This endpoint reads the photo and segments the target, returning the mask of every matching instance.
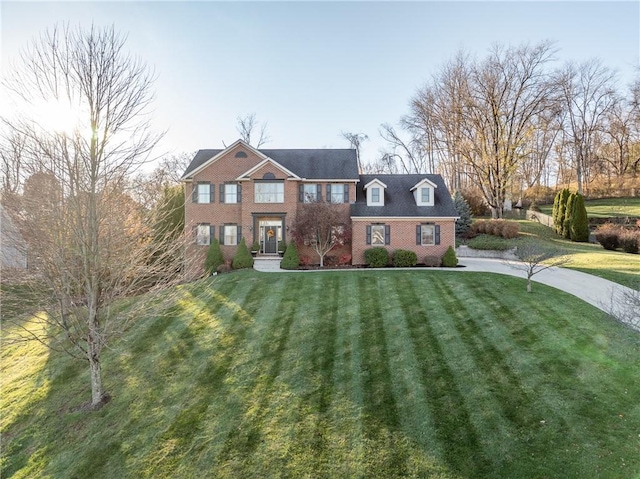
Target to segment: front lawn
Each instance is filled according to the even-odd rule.
[[[221,478],[309,477],[380,478],[411,477],[456,478],[633,478],[640,474],[640,336],[571,296],[537,283],[532,294],[525,293],[525,280],[499,275],[445,271],[356,271],[297,273],[236,272],[182,287],[182,299],[158,317],[142,317],[128,333],[104,353],[105,382],[114,399],[99,412],[69,412],[90,397],[86,367],[36,345],[4,345],[0,354],[2,397],[0,476],[11,477],[136,478],[140,477]]]

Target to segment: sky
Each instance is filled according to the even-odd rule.
[[[271,140],[265,148],[345,148],[350,145],[340,135],[341,130],[367,134],[370,138],[362,146],[363,161],[374,161],[384,144],[377,133],[382,123],[396,124],[408,111],[411,98],[461,48],[481,59],[493,44],[514,45],[554,40],[558,62],[569,61],[580,62],[596,57],[618,72],[621,90],[638,74],[640,62],[640,1],[601,1],[526,1],[298,2],[161,2],[141,1],[119,2],[16,2],[1,0],[0,5],[0,68],[4,75],[30,40],[56,24],[113,26],[127,36],[126,49],[143,59],[156,73],[152,123],[155,131],[167,131],[156,154],[175,154],[232,144],[239,136],[236,130],[237,117],[254,113],[259,121],[266,122]]]

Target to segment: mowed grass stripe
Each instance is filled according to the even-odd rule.
[[[480,475],[485,474],[489,469],[489,461],[484,450],[483,439],[474,425],[467,401],[469,399],[460,387],[467,383],[459,378],[469,367],[460,367],[470,360],[465,357],[466,352],[455,344],[455,332],[450,330],[452,321],[443,305],[439,304],[437,294],[434,294],[440,282],[446,278],[438,276],[437,280],[429,281],[427,276],[416,276],[397,282],[396,291],[400,299],[413,342],[413,346],[419,359],[421,378],[436,429],[436,434],[442,459],[457,472],[464,476],[474,473]],[[421,286],[421,295],[416,294],[414,282]]]

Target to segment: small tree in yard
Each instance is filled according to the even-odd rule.
[[[244,237],[242,238],[238,246],[235,254],[232,261],[232,269],[240,269],[249,268],[253,267],[254,261],[246,245]]]
[[[220,246],[219,242],[215,237],[212,238],[208,249],[206,258],[205,263],[205,272],[207,276],[209,276],[217,271],[218,267],[224,264],[224,260],[222,252]]]
[[[55,180],[47,183],[47,190],[32,198],[27,194],[12,207],[35,260],[32,266],[38,282],[32,286],[37,293],[39,329],[15,327],[24,338],[34,339],[53,349],[65,352],[88,363],[91,383],[91,409],[100,408],[110,397],[103,388],[101,353],[111,340],[127,328],[128,322],[140,316],[142,308],[157,308],[159,303],[143,293],[161,290],[161,298],[168,298],[171,284],[182,281],[184,237],[171,226],[164,226],[154,231],[150,225],[172,225],[181,222],[147,214],[126,189],[133,173],[143,166],[160,137],[151,132],[148,113],[152,97],[153,75],[142,61],[128,54],[124,48],[125,38],[110,28],[56,28],[45,33],[22,52],[19,63],[5,77],[3,84],[16,108],[10,117],[3,117],[3,127],[24,139],[23,160],[29,162],[29,170],[41,172]],[[123,311],[121,298],[139,297]]]
[[[459,191],[456,191],[453,198],[455,205],[459,218],[456,222],[455,231],[456,236],[460,236],[466,234],[469,230],[471,226],[472,220],[472,216],[470,207],[466,200]]]
[[[455,267],[458,265],[458,261],[454,248],[451,246],[449,246],[442,259],[442,266],[445,267]]]
[[[308,242],[319,256],[320,266],[324,267],[324,258],[329,251],[348,242],[352,238],[348,219],[340,205],[319,201],[302,204],[299,208],[292,229],[293,238],[299,243]]]
[[[535,274],[553,267],[564,265],[570,261],[569,257],[565,256],[559,251],[547,248],[534,241],[528,241],[518,246],[516,250],[516,255],[521,263],[508,263],[513,267],[526,273],[527,277],[527,293],[532,291],[531,279]]]

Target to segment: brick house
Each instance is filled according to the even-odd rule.
[[[241,239],[250,247],[257,241],[262,255],[277,254],[280,245],[289,242],[289,229],[301,204],[311,201],[330,201],[343,210],[345,224],[350,221],[352,229],[352,244],[342,246],[341,252],[350,252],[353,264],[364,264],[364,250],[373,246],[383,246],[390,250],[405,249],[416,251],[420,263],[427,256],[442,256],[449,245],[454,246],[456,208],[440,175],[359,175],[355,149],[257,149],[239,140],[223,150],[199,150],[181,178],[185,184],[185,227],[194,234],[194,241],[186,254],[204,257],[212,236],[218,238],[225,259],[231,259]],[[318,256],[302,244],[300,254],[310,254],[316,261]]]

